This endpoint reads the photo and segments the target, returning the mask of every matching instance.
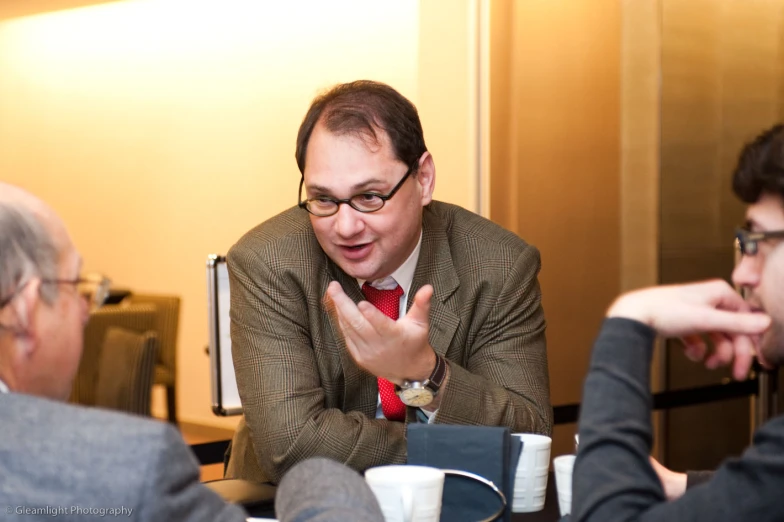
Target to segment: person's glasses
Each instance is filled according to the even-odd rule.
[[[90,311],[96,310],[102,306],[108,297],[111,283],[110,279],[100,274],[88,274],[72,280],[62,279],[41,279],[42,284],[72,285],[82,297],[86,299],[89,305]]]
[[[736,231],[736,241],[741,254],[745,256],[755,256],[758,252],[758,243],[772,239],[784,238],[784,230],[760,232],[754,232],[744,228],[738,228]]]
[[[347,204],[352,208],[363,213],[370,213],[375,212],[381,209],[389,199],[391,199],[414,170],[414,166],[410,166],[402,178],[397,184],[387,195],[383,195],[371,192],[357,194],[347,199],[338,199],[327,196],[319,196],[302,201],[302,189],[304,182],[304,175],[301,179],[299,187],[298,202],[298,206],[306,210],[315,216],[320,217],[325,217],[333,215],[337,213],[341,204]]]

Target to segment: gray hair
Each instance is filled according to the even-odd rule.
[[[10,298],[34,277],[45,279],[57,279],[59,252],[48,230],[34,213],[23,205],[0,200],[0,302]],[[42,285],[40,293],[43,299],[50,304],[57,298],[57,285]]]

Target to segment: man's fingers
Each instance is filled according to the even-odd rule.
[[[357,306],[345,293],[339,283],[334,281],[329,284],[327,291],[327,297],[332,303],[344,336],[350,335],[350,331],[361,331],[365,326],[367,322],[364,316]]]
[[[771,320],[768,315],[760,313],[742,312],[731,311],[716,309],[706,308],[701,311],[701,313],[695,324],[695,331],[714,332],[720,332],[731,334],[753,335],[763,333],[770,325]]]
[[[411,307],[406,315],[407,318],[419,324],[425,325],[429,325],[430,303],[433,293],[433,287],[429,284],[424,286],[414,295],[414,300]]]
[[[735,355],[733,339],[721,333],[710,333],[709,336],[713,343],[713,352],[705,361],[705,366],[710,369],[714,369],[729,364],[733,359]]]
[[[368,301],[361,301],[357,306],[367,326],[372,328],[375,332],[383,334],[383,332],[394,326],[395,322],[378,309],[377,307]]]
[[[348,297],[342,289],[342,286],[336,281],[331,281],[328,286],[326,296],[334,303],[340,300],[349,299]]]
[[[684,345],[684,353],[687,358],[694,362],[701,362],[705,357],[707,349],[706,343],[705,343],[703,338],[699,335],[686,335],[681,337],[681,341]]]
[[[733,371],[733,378],[737,380],[745,380],[755,357],[754,341],[747,335],[737,335],[712,332],[707,334],[713,345],[713,351],[706,359],[707,346],[703,337],[699,335],[686,335],[681,337],[684,347],[684,354],[691,360],[695,362],[704,361],[706,368],[713,369],[732,363]]]
[[[745,380],[748,376],[751,367],[755,358],[756,352],[753,341],[749,336],[741,335],[734,338],[735,359],[733,366],[733,378],[737,380]]]
[[[713,369],[732,363],[733,369],[733,378],[737,380],[744,380],[747,376],[755,355],[753,340],[748,335],[734,335],[712,332],[707,334],[713,344],[713,351],[706,359],[707,346],[702,336],[696,335],[685,335],[681,339],[685,346],[684,353],[691,361],[698,362],[704,359],[705,366],[709,369]]]
[[[684,288],[692,288],[696,289],[698,294],[705,295],[710,303],[719,308],[737,311],[748,311],[750,308],[741,294],[740,294],[725,281],[720,279],[716,279],[702,282],[684,285]]]

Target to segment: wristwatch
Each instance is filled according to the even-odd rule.
[[[436,363],[433,371],[427,379],[423,381],[404,381],[396,391],[400,399],[405,405],[415,407],[421,407],[430,404],[436,396],[446,376],[447,364],[446,360],[436,353]]]

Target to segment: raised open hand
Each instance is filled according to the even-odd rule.
[[[428,341],[429,327],[430,301],[433,293],[433,287],[427,284],[417,292],[411,307],[405,316],[395,322],[366,300],[357,305],[345,294],[339,283],[333,281],[329,286],[325,298],[339,325],[349,351],[356,362],[371,373],[400,385],[405,380],[424,380],[429,376],[435,366],[436,356]]]

